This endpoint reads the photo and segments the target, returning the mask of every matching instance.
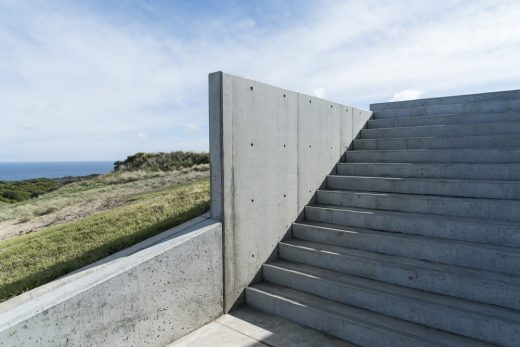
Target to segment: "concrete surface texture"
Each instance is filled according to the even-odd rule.
[[[371,112],[309,96],[223,73],[219,72],[209,75],[210,144],[212,192],[212,217],[223,221],[224,257],[224,288],[225,312],[240,301],[240,296],[258,273],[262,265],[272,254],[277,244],[287,233],[291,224],[298,216],[328,175],[335,167],[336,163],[371,116]]]
[[[353,347],[352,344],[294,323],[280,317],[269,315],[247,307],[235,310],[231,313],[224,316],[167,346],[170,347],[262,347],[266,346],[277,347],[313,347],[317,346],[338,347]]]
[[[304,208],[304,215],[292,223],[291,233],[278,243],[277,252],[262,266],[262,280],[246,288],[246,306],[329,334],[357,345],[366,346],[520,346],[520,190],[520,90],[372,105],[374,114],[350,148],[318,189],[312,191],[314,198]],[[317,154],[305,156],[305,161],[325,165]],[[335,116],[330,114],[331,122],[337,123]]]
[[[163,346],[222,315],[223,304],[221,224],[207,216],[196,219],[156,236],[67,277],[53,282],[3,304],[0,315],[0,346]]]

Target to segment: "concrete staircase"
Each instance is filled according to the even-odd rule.
[[[349,150],[304,211],[304,217],[293,224],[291,237],[278,244],[278,258],[263,265],[263,280],[246,289],[247,305],[362,346],[478,346],[490,345],[520,346],[520,92],[515,91],[371,105],[375,112]]]

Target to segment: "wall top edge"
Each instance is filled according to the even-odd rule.
[[[318,100],[323,102],[335,104],[344,107],[348,107],[357,109],[363,111],[368,112],[372,112],[370,111],[353,105],[345,104],[340,102],[329,100],[312,95],[300,92],[285,88],[283,88],[266,83],[251,79],[243,76],[237,75],[232,74],[221,71],[217,71],[209,74],[209,78],[212,78],[214,76],[221,76],[224,81],[225,78],[238,79],[248,81],[252,84],[261,85],[266,87],[279,89],[281,91],[285,91],[289,93],[293,93],[301,96],[311,98],[314,100]]]

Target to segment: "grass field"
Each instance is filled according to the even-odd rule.
[[[25,235],[13,237],[0,241],[0,301],[4,300],[57,278],[179,224],[203,213],[209,209],[209,183],[207,171],[198,172],[191,169],[184,172],[169,174],[130,173],[126,176],[108,175],[83,182],[77,182],[41,196],[31,202],[32,208],[25,205],[8,206],[0,203],[0,211],[5,221],[19,218],[25,214],[27,218],[39,218],[38,214],[52,206],[59,211],[71,205],[79,206],[90,199],[98,200],[102,197],[121,203],[117,206],[63,223],[41,228]]]
[[[13,203],[0,203],[0,240],[35,232],[44,227],[65,223],[103,211],[130,203],[143,194],[158,191],[176,185],[209,178],[209,165],[205,164],[176,171],[157,172],[143,171],[116,172],[91,178],[84,178],[64,185],[53,191],[25,201]]]

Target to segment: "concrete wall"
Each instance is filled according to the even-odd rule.
[[[270,256],[295,220],[329,173],[334,169],[337,162],[370,117],[371,112],[332,102],[223,73],[217,72],[209,75],[210,146],[211,168],[211,212],[213,218],[223,221],[224,267],[224,308],[227,312],[240,298],[244,288],[251,283],[262,265]]]
[[[222,314],[223,299],[221,223],[207,217],[200,217],[125,250],[72,275],[56,281],[0,305],[0,346],[160,346],[165,345],[213,320]]]

